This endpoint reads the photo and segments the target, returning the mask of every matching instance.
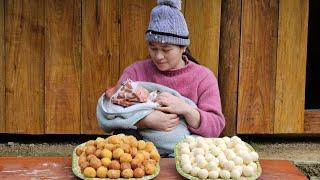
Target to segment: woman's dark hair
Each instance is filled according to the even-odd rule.
[[[199,63],[191,54],[191,52],[189,48],[187,47],[185,51],[184,53],[183,51],[183,55],[187,56],[188,59],[193,62],[197,64],[199,64]]]

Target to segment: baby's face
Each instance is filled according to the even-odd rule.
[[[184,63],[182,59],[182,55],[184,48],[175,45],[150,42],[148,47],[149,53],[153,62],[160,71],[171,71],[173,70],[182,68],[184,65]]]

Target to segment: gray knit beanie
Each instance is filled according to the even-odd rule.
[[[188,28],[184,17],[181,11],[181,0],[157,0],[157,6],[152,9],[150,16],[150,20],[148,28],[145,35],[145,39],[150,42],[166,43],[170,44],[186,46],[190,44]]]

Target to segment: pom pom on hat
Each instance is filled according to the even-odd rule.
[[[181,0],[157,0],[157,4],[160,5],[166,5],[179,9],[177,10],[181,10]]]

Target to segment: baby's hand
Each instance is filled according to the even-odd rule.
[[[120,86],[118,83],[117,85],[107,89],[105,92],[106,97],[109,99],[113,96],[112,95],[116,93],[116,92]]]

